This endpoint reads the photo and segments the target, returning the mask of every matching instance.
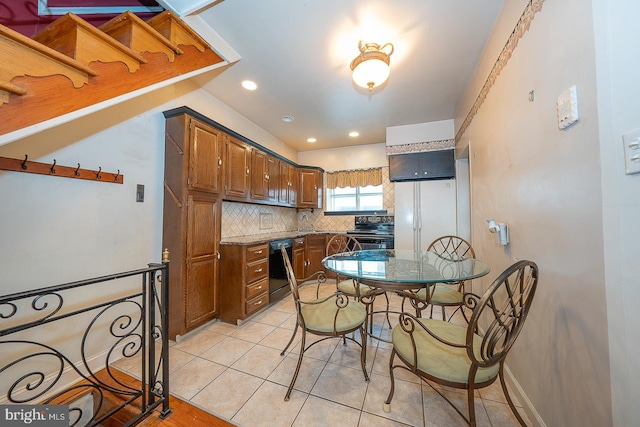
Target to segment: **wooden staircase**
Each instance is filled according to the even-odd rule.
[[[16,131],[117,97],[224,61],[201,37],[170,11],[166,11],[146,21],[129,12],[125,12],[97,28],[72,13],[62,16],[31,39],[5,26],[0,26],[0,135]]]

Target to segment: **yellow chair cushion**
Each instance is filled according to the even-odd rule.
[[[452,285],[448,285],[436,284],[433,293],[430,303],[436,305],[453,305],[462,304],[463,298],[463,294],[455,289]],[[417,297],[422,301],[426,301],[426,288],[421,288],[417,293]]]
[[[365,322],[366,315],[366,311],[363,305],[358,302],[353,300],[349,300],[347,305],[340,309],[336,304],[336,299],[332,298],[319,304],[304,304],[301,308],[301,313],[304,319],[306,328],[313,331],[328,333],[334,332],[334,320],[336,317],[336,311],[339,311],[335,324],[335,332],[341,332],[353,330]]]
[[[356,296],[356,284],[358,283],[351,279],[347,279],[339,282],[338,281],[337,288],[339,291],[351,296]],[[373,289],[369,285],[359,284],[359,295],[361,296],[367,293]]]
[[[418,325],[416,325],[414,336],[416,343],[418,361],[417,366],[418,370],[422,371],[432,376],[443,380],[460,383],[468,383],[468,379],[471,362],[467,354],[466,348],[452,347],[438,341]],[[467,328],[444,321],[432,319],[419,319],[431,332],[445,340],[458,344],[465,344]],[[414,363],[412,342],[409,335],[399,325],[393,328],[392,339],[394,348],[399,355],[410,364]],[[479,368],[475,377],[475,383],[484,382],[496,377],[499,370],[499,363],[487,368]],[[480,354],[481,337],[475,334],[473,345],[475,354]]]

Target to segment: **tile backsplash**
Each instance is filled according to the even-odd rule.
[[[222,206],[221,239],[232,237],[292,231],[298,230],[298,224],[304,227],[307,223],[304,219],[305,214],[314,230],[321,231],[342,232],[354,228],[354,215],[338,216],[324,216],[324,210],[314,209],[312,213],[310,209],[298,210],[294,208],[289,208],[224,201]],[[394,215],[395,185],[389,181],[388,169],[386,166],[383,170],[383,204],[389,215]]]

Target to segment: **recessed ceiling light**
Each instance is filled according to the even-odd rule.
[[[252,91],[257,89],[257,85],[255,82],[248,80],[244,80],[241,84],[245,89],[250,90]]]
[[[307,142],[311,143],[315,143],[317,140],[316,138],[310,137],[312,138],[308,138],[307,141]]]
[[[350,138],[351,137],[355,137],[359,136],[359,132],[355,131],[353,131],[349,133]]]
[[[292,116],[283,116],[282,119],[282,121],[289,123],[295,120],[294,119]]]

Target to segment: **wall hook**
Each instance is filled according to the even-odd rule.
[[[114,178],[114,182],[115,181],[117,182],[119,178],[120,172],[119,168],[117,171],[117,173]]]
[[[55,174],[56,172],[55,167],[56,163],[56,159],[54,159],[53,162],[52,167],[51,165],[50,170],[51,174]]]
[[[75,171],[74,170],[74,175],[76,176],[80,176],[79,171],[80,167],[80,163],[79,162]]]
[[[21,168],[24,170],[28,169],[27,168],[26,161],[27,163],[28,155],[25,155],[25,158],[21,165]]]
[[[96,179],[101,179],[100,173],[101,171],[101,167],[99,167],[99,169],[97,173],[96,174]]]

